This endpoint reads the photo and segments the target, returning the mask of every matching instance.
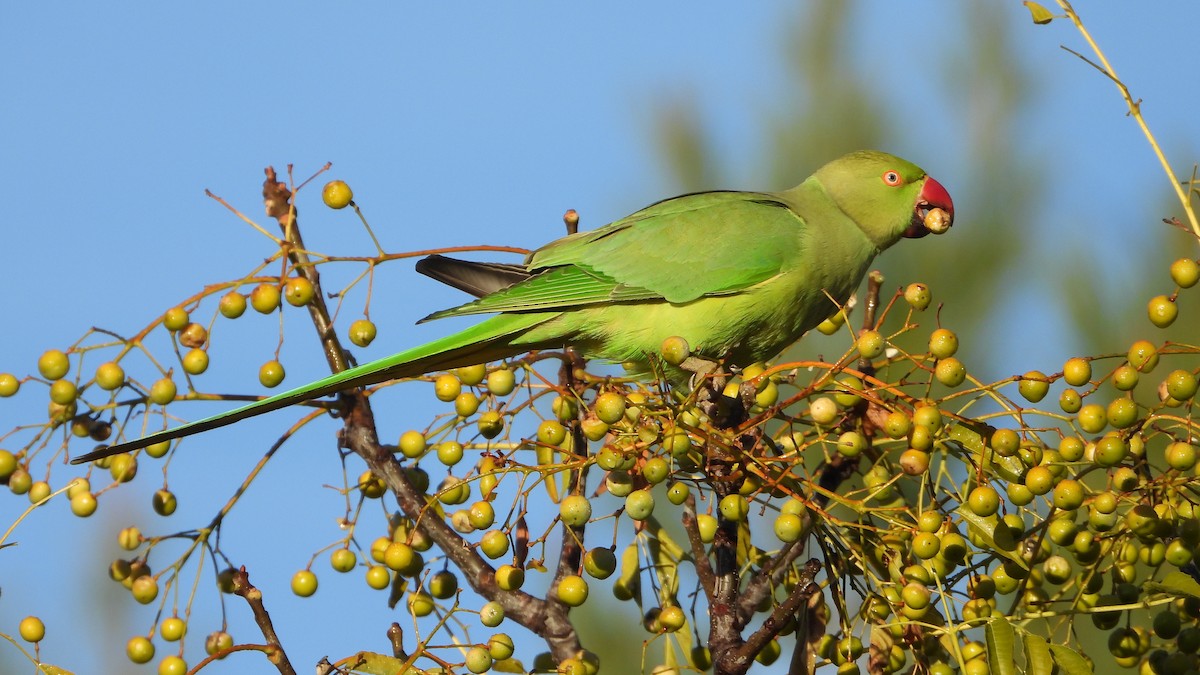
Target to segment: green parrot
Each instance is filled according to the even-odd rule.
[[[233,410],[76,457],[72,463],[81,463],[212,429],[290,405],[356,387],[512,357],[528,351],[570,346],[588,358],[645,364],[668,337],[682,336],[698,358],[738,365],[771,359],[835,311],[855,291],[873,258],[901,238],[944,232],[953,222],[953,203],[945,188],[912,163],[883,152],[860,151],[833,160],[796,187],[782,192],[715,191],[689,194],[659,202],[601,228],[565,236],[531,253],[522,265],[478,263],[431,255],[417,264],[418,271],[479,297],[466,304],[432,314],[424,320],[475,314],[496,315],[462,331]]]

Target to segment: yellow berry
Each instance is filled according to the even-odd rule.
[[[377,334],[377,329],[375,324],[371,321],[367,319],[359,319],[351,323],[349,328],[348,335],[351,342],[358,347],[366,347],[374,340]]]
[[[342,209],[352,203],[353,197],[353,192],[346,182],[339,180],[335,180],[327,183],[323,188],[322,197],[324,203],[331,209]]]
[[[45,352],[39,357],[38,364],[39,373],[47,380],[58,380],[65,376],[69,369],[69,360],[66,354],[56,349],[52,349]]]
[[[218,304],[218,311],[226,318],[235,319],[244,314],[247,306],[247,302],[245,296],[235,290],[232,290],[223,295]]]
[[[45,637],[45,627],[43,622],[36,616],[27,616],[19,623],[19,633],[24,640],[33,643],[39,642]]]
[[[175,332],[181,330],[190,322],[190,316],[187,310],[180,307],[176,307],[167,311],[163,317],[163,325],[168,331]]]
[[[259,380],[262,385],[266,387],[271,388],[278,386],[285,379],[285,371],[283,366],[279,361],[273,360],[265,363],[260,367],[259,374]]]
[[[306,277],[300,276],[289,278],[284,287],[284,297],[290,305],[298,307],[306,305],[313,299],[315,292],[313,284]]]

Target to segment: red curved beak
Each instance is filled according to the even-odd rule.
[[[918,238],[928,235],[930,231],[925,224],[925,216],[933,209],[940,209],[946,212],[950,220],[949,225],[953,225],[954,209],[953,202],[948,192],[940,183],[930,176],[925,176],[925,181],[915,206],[912,221],[904,236],[910,238]]]

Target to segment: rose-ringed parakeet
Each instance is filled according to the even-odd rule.
[[[944,187],[912,163],[880,151],[850,153],[825,165],[798,186],[781,192],[718,191],[689,194],[659,202],[599,229],[565,236],[531,253],[522,265],[475,263],[434,256],[419,262],[419,271],[480,297],[472,302],[430,315],[427,319],[476,314],[495,315],[465,330],[215,416],[88,453],[72,461],[79,463],[227,425],[248,417],[351,388],[511,357],[532,350],[571,346],[586,357],[621,362],[645,362],[668,337],[682,336],[697,357],[739,365],[771,359],[837,309],[856,289],[874,257],[900,239],[945,231],[953,221],[953,203]]]

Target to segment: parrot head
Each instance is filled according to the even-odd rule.
[[[846,155],[825,165],[814,174],[841,210],[851,217],[868,237],[883,251],[901,238],[919,238],[931,233],[942,234],[953,224],[954,209],[951,197],[943,186],[917,166],[901,158],[879,151],[862,151]]]

